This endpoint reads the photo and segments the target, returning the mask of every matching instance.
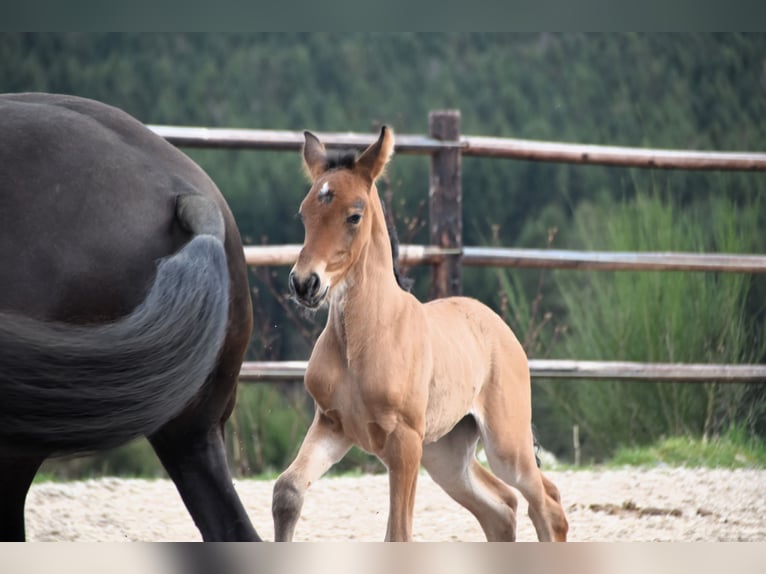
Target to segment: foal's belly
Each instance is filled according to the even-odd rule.
[[[423,443],[431,443],[446,435],[462,418],[472,410],[474,400],[480,388],[480,383],[475,376],[464,378],[443,376],[442,378],[431,380],[429,399],[426,414],[426,430]]]
[[[493,346],[487,342],[490,334],[483,329],[481,319],[485,309],[472,300],[458,297],[433,301],[428,304],[431,348],[431,370],[428,379],[428,398],[426,414],[425,443],[436,441],[452,429],[473,407],[475,399],[491,376],[492,362],[490,350]]]

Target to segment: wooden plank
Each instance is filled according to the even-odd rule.
[[[766,365],[697,364],[685,363],[652,363],[609,361],[543,360],[530,359],[529,364],[533,378],[598,379],[621,380],[640,380],[664,382],[766,382]]]
[[[737,272],[766,273],[766,256],[756,255],[687,253],[677,252],[594,252],[563,250],[474,247],[463,247],[462,265],[531,268],[548,268],[594,270],[631,270]],[[246,260],[249,265],[266,266],[292,265],[297,259],[301,245],[282,245],[246,246],[244,250]],[[438,263],[448,256],[460,254],[460,249],[407,244],[400,246],[400,262],[409,265]]]
[[[261,362],[244,362],[241,367],[239,378],[239,382],[263,382],[302,381],[304,376],[307,365],[307,361],[265,361]]]
[[[431,137],[409,134],[397,134],[396,149],[398,153],[430,154],[444,149],[457,149],[463,155],[563,163],[592,164],[631,167],[672,169],[766,171],[766,153],[754,152],[720,152],[654,149],[542,141],[513,138],[502,138],[478,136],[462,136],[458,141],[446,141]],[[156,125],[146,126],[175,145],[186,147],[275,150],[300,150],[304,140],[303,131],[240,129]],[[316,132],[327,147],[363,148],[375,141],[376,135],[345,132]]]
[[[284,245],[244,246],[245,259],[248,265],[255,266],[282,266],[293,265],[297,259],[301,246],[296,244],[288,244]],[[443,260],[446,256],[460,254],[460,250],[439,248],[434,246],[412,245],[400,245],[399,250],[399,262],[409,265],[424,264],[435,264]]]
[[[282,245],[274,245],[244,246],[245,262],[251,266],[282,266],[293,265],[296,261],[302,245],[292,244],[286,244]]]
[[[462,155],[502,158],[509,158],[539,161],[649,168],[700,170],[723,170],[766,171],[766,153],[748,152],[717,152],[639,148],[539,141],[522,139],[473,136],[464,136],[461,141],[466,144],[462,151]]]
[[[766,256],[757,255],[668,252],[598,252],[563,250],[472,247],[463,247],[463,264],[473,266],[489,266],[531,268],[544,268],[598,270],[616,270],[701,271],[742,272],[761,273],[766,272]]]
[[[304,141],[303,131],[245,129],[215,128],[159,125],[148,125],[147,127],[176,146],[200,148],[245,149],[280,151],[297,151],[301,149]],[[396,153],[406,153],[429,154],[439,150],[450,148],[463,148],[462,142],[444,142],[420,135],[397,134],[395,147]],[[362,134],[347,132],[314,132],[327,148],[353,148],[362,149],[375,142],[378,134]]]
[[[590,361],[530,359],[529,363],[532,379],[622,380],[664,382],[699,382],[750,383],[766,383],[766,365],[748,364],[740,365],[720,364],[666,363],[652,363],[609,361]],[[307,365],[307,361],[289,361],[287,362],[244,362],[238,379],[242,382],[273,382],[302,380]]]

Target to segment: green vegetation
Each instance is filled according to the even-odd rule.
[[[238,391],[238,406],[227,424],[227,444],[230,455],[230,464],[236,475],[244,475],[265,472],[281,471],[290,463],[296,452],[302,438],[311,421],[310,404],[301,384],[293,385],[279,392],[264,383],[253,385],[241,385]]]
[[[762,319],[763,301],[752,299],[752,278],[746,274],[661,272],[579,273],[559,271],[554,274],[567,321],[571,327],[559,347],[554,349],[555,356],[599,360],[614,358],[631,361],[666,362],[735,363],[757,362],[766,352]],[[540,407],[548,406],[560,432],[576,423],[582,429],[583,453],[597,458],[608,456],[616,447],[651,444],[664,436],[710,437],[740,423],[753,434],[766,413],[766,402],[756,386],[737,384],[703,384],[600,381],[563,383],[549,381],[537,383],[542,392]],[[682,210],[675,200],[641,194],[623,203],[581,204],[574,216],[574,231],[585,249],[714,252],[763,252],[756,203],[743,210],[724,198],[702,199]]]
[[[608,462],[608,466],[653,466],[664,465],[678,467],[766,468],[766,442],[753,438],[750,433],[741,428],[732,427],[726,433],[706,440],[684,436],[666,438],[653,445],[646,447],[620,447]]]
[[[384,121],[401,133],[426,133],[429,110],[459,108],[464,134],[678,149],[763,151],[766,147],[766,81],[764,77],[765,34],[571,34],[361,33],[153,34],[1,33],[0,38],[0,92],[53,91],[92,97],[121,107],[147,123],[271,129],[372,132]],[[464,244],[607,250],[673,250],[766,253],[766,184],[762,173],[695,172],[609,168],[465,157],[463,161]],[[652,361],[765,362],[766,275],[709,273],[537,271],[468,268],[464,272],[464,292],[489,303],[508,320],[533,357]],[[619,450],[684,437],[711,442],[735,428],[752,437],[766,438],[766,385],[689,385],[641,383],[538,381],[533,384],[535,423],[544,446],[563,459],[572,459],[571,428],[580,426],[584,461],[605,460]],[[306,188],[298,154],[225,150],[186,150],[208,171],[229,201],[246,243],[299,243],[303,232],[294,215]],[[311,403],[299,386],[244,385],[226,436],[233,469],[241,475],[279,471],[291,460],[312,416]],[[306,359],[324,317],[303,318],[284,298],[287,269],[254,269],[251,277],[256,327],[247,358],[266,360]],[[382,185],[404,242],[427,242],[428,160],[399,154]],[[145,440],[85,459],[48,463],[55,476],[79,476],[93,473],[162,474]],[[354,450],[339,468],[376,468],[368,456]],[[429,271],[412,268],[416,295],[427,297]]]

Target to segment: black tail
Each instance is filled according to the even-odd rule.
[[[21,452],[37,451],[58,454],[92,451],[115,446],[139,436],[150,434],[181,411],[201,388],[214,367],[225,335],[228,317],[228,272],[225,252],[221,240],[208,234],[195,237],[177,253],[160,262],[155,280],[145,300],[128,316],[109,324],[86,326],[42,322],[11,314],[0,314],[0,450],[12,448]]]

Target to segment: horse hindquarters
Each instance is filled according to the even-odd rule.
[[[225,336],[228,319],[228,274],[225,254],[219,241],[209,236],[194,237],[179,253],[160,263],[155,282],[146,298],[130,315],[116,322],[86,326],[43,322],[13,314],[2,314],[0,322],[0,370],[3,380],[3,399],[0,403],[0,450],[19,453],[66,454],[106,449],[154,432],[194,398],[215,366]]]
[[[223,447],[222,426],[233,408],[238,373],[252,325],[247,272],[237,227],[214,182],[188,157],[124,112],[99,102],[71,96],[44,94],[0,95],[0,165],[0,268],[0,464],[14,464],[15,468],[0,468],[0,537],[23,538],[23,500],[38,463],[48,455],[100,450],[148,434],[206,539],[258,539],[232,487]],[[217,507],[217,513],[198,509]]]

